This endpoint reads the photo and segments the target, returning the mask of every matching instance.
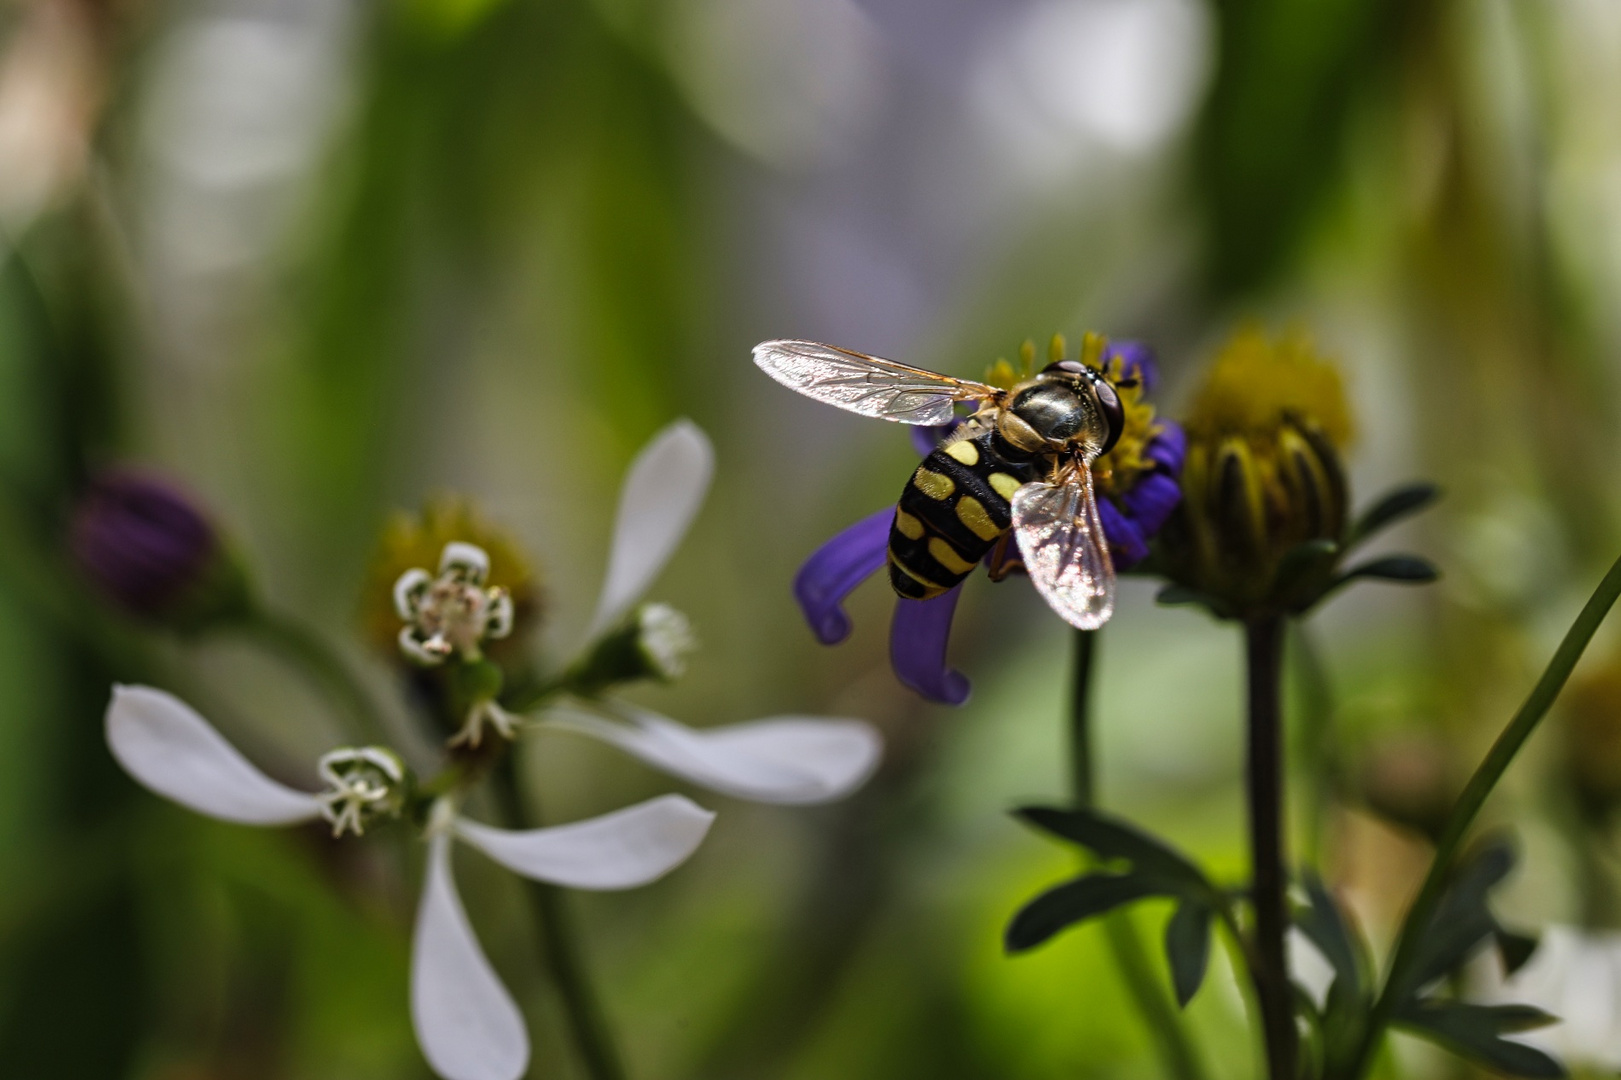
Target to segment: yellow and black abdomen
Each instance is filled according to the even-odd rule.
[[[917,469],[901,495],[889,536],[888,567],[892,586],[899,595],[913,599],[928,599],[946,592],[961,581],[1011,527],[1011,498],[1018,488],[1035,476],[1031,461],[1015,462],[997,451],[995,433],[988,433],[937,448]]]

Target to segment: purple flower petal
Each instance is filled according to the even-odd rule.
[[[1172,476],[1180,476],[1186,452],[1186,436],[1181,426],[1173,421],[1163,419],[1158,422],[1163,426],[1161,430],[1149,443],[1145,451],[1146,456],[1162,465]]]
[[[1181,499],[1182,493],[1178,482],[1165,473],[1155,472],[1141,477],[1131,489],[1119,497],[1120,506],[1135,522],[1146,538],[1157,534]]]
[[[926,426],[912,426],[907,430],[914,448],[920,457],[927,457],[936,449],[945,432],[949,430],[949,425]]]
[[[946,653],[953,616],[962,588],[961,584],[944,594],[926,601],[899,599],[895,608],[890,637],[891,666],[902,683],[929,700],[959,706],[968,698],[971,688],[969,680],[959,672],[946,666]]]
[[[1100,498],[1098,502],[1098,509],[1114,565],[1117,570],[1124,570],[1145,558],[1148,553],[1148,545],[1143,531],[1138,524],[1121,512],[1110,498]]]
[[[1157,372],[1153,357],[1153,350],[1144,343],[1135,341],[1111,342],[1105,353],[1105,362],[1118,357],[1123,361],[1123,375],[1127,378],[1135,377],[1140,380],[1145,391],[1152,391],[1157,381]]]
[[[849,636],[852,626],[841,605],[852,590],[886,563],[889,530],[894,516],[894,507],[886,507],[840,532],[815,551],[805,562],[795,578],[794,591],[808,625],[823,644],[836,644]]]

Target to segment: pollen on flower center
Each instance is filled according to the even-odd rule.
[[[394,591],[396,610],[407,625],[400,630],[399,645],[408,656],[427,665],[437,665],[455,654],[470,662],[480,658],[482,641],[508,636],[513,626],[513,603],[506,589],[485,587],[490,561],[482,549],[467,543],[450,543],[445,546],[437,577],[420,568],[408,571],[397,580]]]
[[[346,831],[360,836],[366,827],[379,818],[397,816],[403,804],[404,765],[393,752],[379,747],[339,748],[323,756],[318,763],[319,774],[329,787],[319,795],[322,815],[333,827],[333,837],[341,837]]]

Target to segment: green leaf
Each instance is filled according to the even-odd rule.
[[[1498,927],[1494,934],[1494,942],[1507,975],[1512,975],[1519,971],[1531,958],[1540,943],[1536,938],[1502,929]]]
[[[1134,874],[1090,874],[1055,887],[1041,894],[1024,906],[1010,922],[1004,936],[1005,950],[1010,953],[1022,952],[1044,942],[1060,931],[1074,924],[1105,913],[1125,903],[1164,892],[1163,884]]]
[[[1308,873],[1303,882],[1310,903],[1296,911],[1295,923],[1319,950],[1335,972],[1337,985],[1342,985],[1345,992],[1358,998],[1365,992],[1362,959],[1365,951],[1357,935],[1344,918],[1336,902],[1316,875]]]
[[[1488,1068],[1516,1077],[1545,1078],[1565,1077],[1566,1073],[1561,1063],[1540,1050],[1501,1038],[1503,1034],[1528,1030],[1555,1021],[1553,1017],[1529,1006],[1517,1005],[1484,1006],[1451,1001],[1426,1001],[1411,1004],[1399,1011],[1395,1018],[1397,1024],[1440,1043],[1460,1055]]]
[[[1445,892],[1419,948],[1415,973],[1403,991],[1407,995],[1413,994],[1430,982],[1454,970],[1469,958],[1485,940],[1499,932],[1498,924],[1488,905],[1488,892],[1508,876],[1515,863],[1515,851],[1505,837],[1497,836],[1483,840],[1457,872]]]
[[[1385,494],[1354,523],[1348,535],[1347,546],[1357,544],[1401,519],[1412,515],[1428,506],[1439,498],[1441,491],[1435,484],[1419,482],[1397,488]]]
[[[1164,945],[1179,1006],[1186,1007],[1201,985],[1208,967],[1211,938],[1211,922],[1213,914],[1209,907],[1195,901],[1184,901],[1176,910],[1166,926]]]
[[[1215,888],[1192,861],[1161,840],[1122,819],[1093,808],[1026,807],[1015,811],[1015,815],[1033,826],[1080,845],[1105,859],[1123,859],[1130,862],[1137,876],[1155,879],[1163,885],[1172,886],[1165,891],[1189,897],[1208,897],[1217,895]]]

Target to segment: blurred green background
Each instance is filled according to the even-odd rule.
[[[1092,926],[1018,959],[1000,955],[1000,928],[1024,898],[1069,872],[1071,856],[1021,829],[1004,811],[1024,800],[1064,798],[1066,630],[1025,586],[969,585],[952,649],[976,690],[960,711],[924,705],[887,670],[888,590],[873,582],[852,599],[853,639],[823,650],[801,624],[788,586],[800,561],[834,530],[894,500],[914,458],[903,432],[794,397],[751,367],[747,349],[763,337],[812,337],[971,377],[1029,337],[1094,329],[1156,346],[1173,417],[1201,363],[1242,320],[1307,329],[1345,371],[1360,427],[1351,467],[1362,502],[1396,481],[1432,478],[1448,491],[1443,507],[1388,540],[1434,557],[1446,577],[1426,590],[1361,589],[1336,600],[1309,628],[1326,663],[1341,785],[1331,796],[1299,772],[1295,808],[1332,796],[1323,860],[1380,944],[1425,865],[1424,811],[1461,784],[1621,542],[1614,468],[1621,386],[1621,8],[1611,0],[1016,0],[4,0],[0,14],[0,779],[0,1073],[23,1080],[363,1080],[428,1076],[408,1029],[405,977],[414,886],[367,846],[219,825],[160,802],[121,777],[101,745],[100,716],[111,680],[169,677],[266,766],[313,759],[339,732],[331,707],[292,671],[234,639],[146,635],[95,608],[60,560],[63,516],[91,467],[132,461],[170,472],[210,507],[278,606],[322,626],[398,707],[403,698],[356,636],[359,583],[384,515],[442,490],[468,493],[531,552],[545,579],[549,655],[565,657],[590,616],[621,471],[648,435],[683,414],[705,427],[720,452],[715,493],[654,595],[691,614],[705,644],[683,682],[639,699],[699,726],[791,711],[866,716],[890,741],[882,773],[851,801],[805,812],[698,797],[722,816],[694,861],[652,888],[573,899],[637,1080],[1152,1078],[1159,1067]],[[1167,835],[1233,882],[1243,876],[1239,636],[1129,583],[1100,650],[1100,798]],[[1602,752],[1621,720],[1602,706],[1577,726],[1568,705],[1534,743],[1490,813],[1514,826],[1525,857],[1500,906],[1513,924],[1620,927]],[[511,876],[466,858],[462,889],[486,948],[530,1015],[537,1078],[580,1075]],[[525,748],[550,816],[571,820],[670,789],[672,782],[608,751],[556,737]],[[1222,957],[1189,1013],[1216,1078],[1253,1076],[1241,995]],[[1398,1039],[1387,1075],[1471,1076],[1440,1052]],[[1590,683],[1621,658],[1611,634],[1580,669]],[[1621,1032],[1621,965],[1605,988]]]

